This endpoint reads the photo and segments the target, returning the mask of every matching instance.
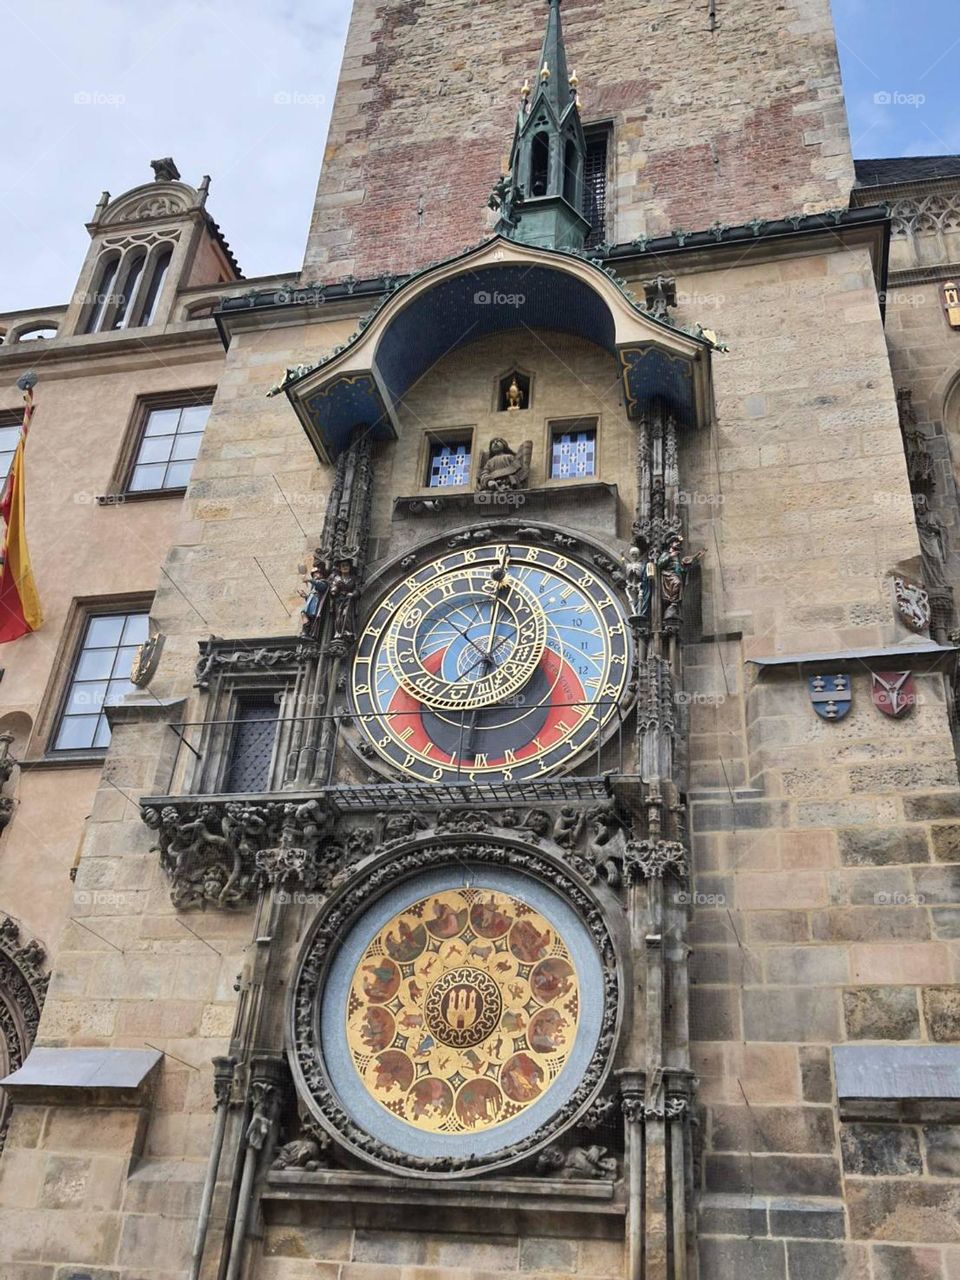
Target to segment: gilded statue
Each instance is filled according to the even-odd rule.
[[[509,386],[506,391],[507,411],[518,411],[523,408],[523,403],[524,397],[523,392],[518,383],[516,375],[514,375]]]

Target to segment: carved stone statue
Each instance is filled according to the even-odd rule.
[[[916,494],[914,498],[915,517],[921,548],[924,581],[927,588],[941,589],[949,586],[945,571],[945,550],[943,525],[939,517],[930,511],[928,500],[925,494]]]
[[[293,1169],[316,1170],[327,1165],[326,1155],[331,1145],[330,1137],[317,1126],[308,1124],[304,1128],[302,1136],[283,1145],[278,1152],[271,1167],[276,1170]]]
[[[561,807],[554,824],[553,837],[555,842],[563,848],[572,849],[576,843],[582,831],[584,823],[584,814],[569,804]]]
[[[344,559],[339,562],[335,571],[329,578],[329,594],[333,609],[334,625],[334,641],[352,641],[356,636],[358,626],[357,617],[357,604],[360,593],[359,579],[352,559]]]
[[[684,557],[682,553],[683,537],[676,534],[659,557],[657,563],[663,609],[663,621],[669,623],[679,623],[686,581],[690,568],[706,554],[704,549],[692,556]]]
[[[616,1157],[608,1155],[607,1148],[599,1146],[584,1147],[575,1147],[565,1151],[557,1147],[549,1147],[539,1155],[537,1162],[537,1172],[543,1175],[558,1177],[565,1180],[598,1179],[616,1179],[618,1168]]]
[[[497,437],[490,441],[489,449],[481,453],[477,486],[479,490],[496,491],[520,490],[528,485],[533,442],[525,441],[516,452],[511,448],[504,439]]]

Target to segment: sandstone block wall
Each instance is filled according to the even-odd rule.
[[[566,0],[562,10],[569,62],[580,76],[585,123],[611,121],[615,132],[608,182],[610,242],[726,223],[846,206],[854,178],[828,0],[795,0],[774,6],[763,0],[719,4],[717,31],[710,32],[706,7],[679,0]],[[543,6],[511,4],[506,0],[356,0],[304,263],[305,277],[327,279],[407,271],[465,248],[486,234],[486,197],[507,161],[521,82],[537,72],[544,20]]]

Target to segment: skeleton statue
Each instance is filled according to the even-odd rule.
[[[626,594],[631,607],[631,621],[649,625],[651,612],[652,584],[655,571],[653,563],[645,558],[638,547],[632,546],[624,558],[626,583],[625,588]]]

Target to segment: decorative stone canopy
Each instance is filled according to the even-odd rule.
[[[411,277],[390,295],[360,333],[342,349],[312,368],[291,369],[278,389],[287,393],[321,462],[332,463],[346,447],[358,426],[370,430],[376,440],[398,439],[401,432],[399,407],[407,393],[439,359],[484,336],[525,328],[567,333],[596,344],[616,358],[622,371],[625,397],[631,418],[662,406],[683,425],[703,425],[708,413],[709,354],[715,345],[707,338],[685,332],[644,312],[603,268],[580,255],[528,246],[497,236],[478,247]]]

